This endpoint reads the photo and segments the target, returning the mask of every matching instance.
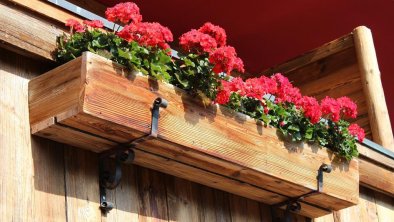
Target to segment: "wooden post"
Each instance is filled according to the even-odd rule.
[[[368,112],[373,140],[377,143],[389,149],[394,150],[394,143],[392,130],[383,90],[381,82],[381,78],[371,32],[366,26],[360,26],[354,30],[354,41],[361,77],[363,87],[366,98],[368,108]]]

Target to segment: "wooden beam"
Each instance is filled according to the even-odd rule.
[[[367,187],[386,194],[392,196],[394,196],[394,172],[393,170],[378,166],[377,165],[362,158],[359,159],[360,165],[359,163],[360,175],[360,184]]]
[[[67,19],[71,18],[76,20],[80,22],[82,22],[83,19],[79,16],[75,14],[64,9],[58,7],[49,2],[45,1],[35,0],[8,0],[9,2],[14,3],[42,16],[49,18],[61,23],[65,24]]]
[[[373,162],[375,165],[379,165],[379,166],[394,170],[394,160],[387,156],[377,152],[367,147],[360,144],[358,144],[357,147],[359,152],[360,158],[362,158],[369,161],[369,162]]]
[[[329,56],[345,50],[349,48],[353,47],[352,35],[349,34],[342,37],[325,44],[317,48],[299,56],[295,58],[268,69],[261,73],[267,74],[271,74],[279,72],[283,73],[287,73],[300,68],[307,65],[315,62]]]
[[[0,1],[0,41],[3,46],[16,52],[22,54],[27,55],[31,57],[54,61],[53,53],[56,48],[56,37],[62,34],[63,30],[55,26],[51,23],[31,13],[19,10],[17,7],[5,4]]]
[[[354,41],[361,77],[363,87],[366,98],[368,109],[368,114],[372,132],[373,140],[377,143],[389,149],[394,150],[394,142],[393,135],[383,89],[376,55],[371,32],[367,27],[362,26],[357,28],[353,31]]]

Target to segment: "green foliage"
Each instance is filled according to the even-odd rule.
[[[173,74],[175,77],[171,83],[192,93],[197,94],[204,97],[205,96],[210,99],[214,99],[216,97],[217,89],[220,84],[219,80],[227,78],[224,75],[220,76],[212,72],[213,65],[209,62],[207,54],[198,55],[194,54],[179,54],[179,59],[175,60],[173,68]]]
[[[57,60],[61,62],[66,62],[80,56],[83,52],[88,51],[95,53],[123,65],[132,70],[139,71],[146,75],[150,75],[156,78],[167,82],[171,82],[172,61],[167,51],[159,48],[149,48],[141,46],[135,42],[127,42],[111,32],[106,32],[96,29],[88,30],[82,33],[77,32],[69,36],[65,34],[57,38],[58,49],[56,55]]]

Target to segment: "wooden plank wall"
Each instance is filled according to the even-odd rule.
[[[4,222],[13,221],[93,221],[234,221],[271,221],[271,215],[269,206],[244,198],[144,168],[130,165],[124,166],[124,172],[123,181],[117,189],[109,193],[109,199],[114,201],[117,207],[104,217],[99,210],[98,159],[97,154],[72,147],[30,135],[27,96],[27,86],[28,80],[50,69],[44,62],[37,61],[0,48],[0,160],[1,164],[0,179],[0,221]],[[307,221],[304,217],[294,216],[294,221]]]

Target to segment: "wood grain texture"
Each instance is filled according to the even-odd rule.
[[[261,220],[260,209],[259,205],[257,202],[241,197],[233,195],[231,195],[229,199],[230,203],[231,215],[232,222],[258,222]]]
[[[384,155],[366,147],[358,144],[358,150],[361,158],[362,158],[377,165],[382,166],[389,169],[394,169],[394,160]],[[361,164],[363,163],[358,163]]]
[[[46,2],[38,0],[8,0],[9,2],[17,4],[40,15],[47,17],[61,23],[65,24],[67,19],[74,19],[80,22],[84,21],[83,20],[83,19],[75,14],[55,6],[48,2]]]
[[[158,172],[152,171],[148,169],[144,168],[140,168],[136,173],[136,177],[138,189],[139,210],[138,211],[139,217],[139,221],[147,222],[154,221],[168,221],[168,210],[166,192],[165,182],[165,178],[163,174]]]
[[[379,68],[376,55],[371,32],[367,27],[358,27],[353,31],[354,35],[354,41],[360,72],[361,79],[367,103],[370,123],[372,131],[373,139],[375,142],[389,149],[394,150],[394,139],[387,108],[383,89],[381,81]]]
[[[22,54],[37,58],[53,61],[52,53],[56,48],[56,37],[64,32],[61,29],[28,11],[22,11],[8,2],[1,1],[0,4],[0,38],[2,46]]]
[[[105,215],[102,215],[102,221],[118,222],[127,221],[139,221],[139,217],[138,208],[139,210],[138,191],[136,173],[140,168],[136,166],[126,165],[122,165],[122,176],[121,181],[119,185],[116,189],[112,190],[107,190],[107,199],[115,204],[115,208],[111,211]]]
[[[29,59],[0,48],[0,158],[1,162],[0,185],[0,221],[56,221],[65,221],[65,208],[63,166],[63,162],[62,158],[63,148],[52,141],[36,137],[31,137],[30,132],[27,100],[28,79],[32,78],[45,70],[41,63]]]
[[[47,138],[58,142],[67,144],[71,146],[75,146],[79,147],[96,152],[104,151],[116,146],[117,143],[98,137],[87,134],[69,127],[62,125],[57,124],[55,118],[50,118],[38,124],[42,124],[45,123],[46,126],[47,127],[33,134],[34,135]],[[32,129],[37,128],[38,123],[37,125],[32,125]]]
[[[393,220],[394,216],[394,198],[390,197],[378,192],[375,192],[375,196],[376,208],[378,219],[379,222],[389,222]]]
[[[42,75],[38,78],[32,79],[29,83],[29,101],[33,101],[29,103],[30,115],[30,122],[34,124],[67,111],[73,108],[78,104],[80,95],[82,92],[82,85],[85,81],[81,72],[81,68],[79,65],[83,62],[82,57],[77,58],[64,66],[60,66],[54,69],[60,75],[52,75],[53,71]],[[64,98],[60,101],[58,99],[60,98]],[[56,107],[52,105],[56,103]]]
[[[283,73],[287,73],[319,60],[352,47],[354,46],[353,40],[351,34],[349,34],[342,37],[325,44],[320,47],[310,51],[298,57],[266,70],[266,71],[262,72],[268,74],[279,73],[277,72]]]
[[[324,216],[325,217],[316,218],[312,221],[317,222],[345,222],[349,221],[372,222],[383,221],[385,222],[392,221],[393,215],[394,199],[388,196],[378,192],[369,189],[364,187],[360,187],[360,200],[358,205],[339,211],[335,212],[332,214]]]
[[[360,183],[364,186],[366,186],[372,188],[381,192],[384,192],[389,195],[394,196],[394,170],[392,169],[388,169],[384,167],[381,167],[364,159],[360,159],[359,161],[360,163],[359,168],[360,166]]]
[[[177,178],[166,177],[165,183],[166,187],[168,210],[169,217],[169,221],[192,221],[203,221],[199,212],[200,207],[197,195],[199,186],[189,181],[183,179]]]
[[[371,190],[363,187],[360,187],[360,201],[358,207],[360,208],[359,213],[359,214],[360,221],[378,221],[377,214],[376,204],[375,200],[374,191]]]
[[[65,176],[66,202],[67,221],[100,221],[101,217],[101,212],[99,208],[99,198],[98,171],[98,156],[90,152],[70,147],[65,148]]]

